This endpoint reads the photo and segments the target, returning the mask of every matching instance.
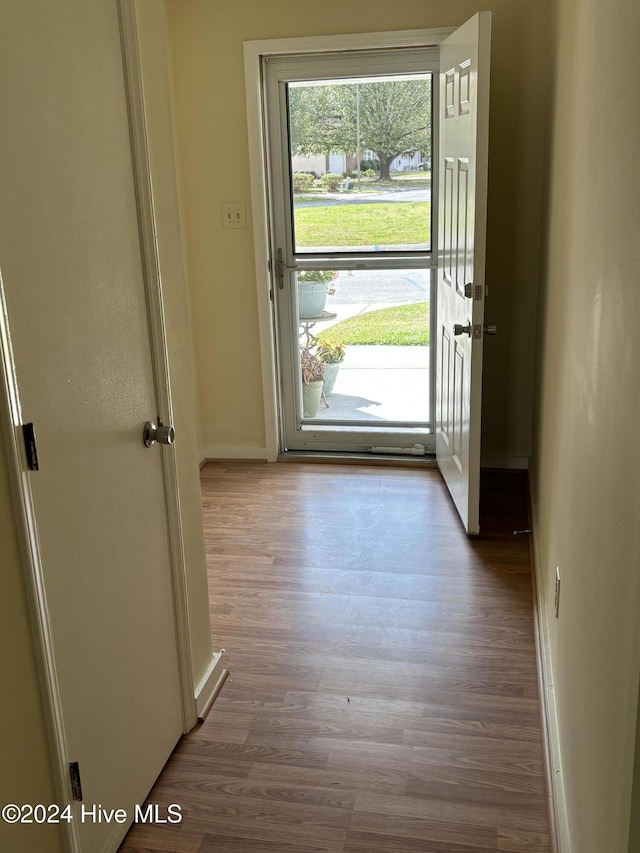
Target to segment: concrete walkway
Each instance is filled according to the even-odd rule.
[[[381,422],[398,421],[417,423],[429,421],[429,386],[430,348],[426,346],[382,346],[352,345],[346,347],[346,356],[340,367],[333,393],[326,398],[326,404],[321,402],[316,416],[318,420],[376,421]],[[336,294],[329,297],[326,308],[333,316],[329,319],[313,323],[308,331],[315,337],[344,319],[367,312],[404,304],[410,304],[428,297],[428,272],[424,270],[384,271],[367,271],[341,272],[335,282]]]
[[[319,420],[403,421],[415,424],[429,420],[429,346],[348,346],[345,360],[340,366],[333,393],[326,398],[326,406],[322,401],[316,415]]]

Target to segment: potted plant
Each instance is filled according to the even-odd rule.
[[[329,396],[333,391],[340,365],[345,357],[345,347],[341,344],[333,344],[319,340],[316,355],[324,365],[324,382],[323,391],[325,396]]]
[[[303,417],[312,418],[316,416],[323,390],[325,365],[309,346],[301,347],[300,358],[302,381],[302,397]]]
[[[298,273],[297,277],[298,285],[298,306],[300,319],[309,319],[321,317],[327,300],[327,295],[336,293],[331,284],[338,274],[336,270],[308,270]]]

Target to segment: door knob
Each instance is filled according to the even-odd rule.
[[[470,323],[464,326],[460,324],[454,324],[454,336],[459,336],[465,334],[471,338],[471,330],[472,328]]]
[[[484,327],[484,332],[486,335],[493,336],[497,335],[497,326],[494,324],[485,324]]]
[[[172,445],[175,440],[175,430],[173,426],[163,424],[162,420],[158,417],[157,421],[157,425],[149,421],[145,425],[143,433],[143,437],[144,443],[147,447],[151,447],[156,442],[161,444]]]

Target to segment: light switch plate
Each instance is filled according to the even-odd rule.
[[[223,204],[222,217],[222,222],[223,228],[239,229],[243,229],[247,227],[246,222],[246,205],[242,202],[228,203]]]

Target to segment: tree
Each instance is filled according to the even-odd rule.
[[[302,87],[289,86],[289,116],[292,153],[300,155],[327,155],[335,151],[347,152],[355,149],[355,125],[351,126],[351,109],[349,93],[344,92],[345,87],[336,85],[306,85]]]
[[[431,78],[413,80],[391,80],[380,82],[319,85],[308,85],[290,88],[289,96],[291,143],[292,153],[303,155],[325,155],[333,151],[341,151],[348,154],[357,152],[357,112],[359,107],[360,139],[360,150],[372,150],[380,161],[380,179],[390,179],[390,166],[395,157],[420,151],[426,156],[431,155]]]
[[[431,155],[431,92],[430,79],[366,83],[359,86],[361,146],[374,152],[380,161],[380,179],[390,179],[390,166],[393,160],[402,154],[410,154],[420,150],[426,157]]]

